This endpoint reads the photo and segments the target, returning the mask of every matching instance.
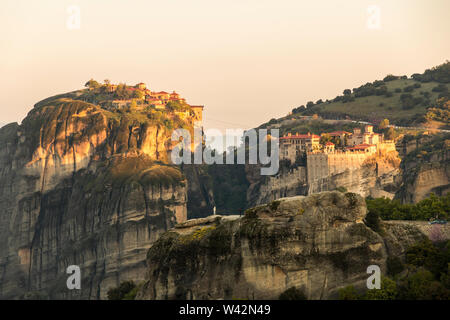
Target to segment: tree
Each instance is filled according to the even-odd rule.
[[[354,286],[351,285],[344,288],[339,289],[338,293],[339,295],[339,299],[342,300],[358,300],[359,298],[359,296]]]
[[[351,90],[349,89],[345,89],[343,92],[344,95],[350,95],[351,94]]]
[[[141,100],[142,99],[145,97],[145,93],[141,90],[135,90],[133,94],[133,98],[136,98]]]
[[[399,257],[396,256],[392,256],[387,258],[387,274],[391,276],[394,276],[400,273],[404,270],[404,266],[402,262]]]
[[[279,299],[280,300],[307,300],[307,298],[304,293],[300,290],[294,287],[292,287],[280,294]]]
[[[373,230],[373,231],[378,232],[382,231],[381,226],[381,221],[380,217],[377,212],[368,210],[370,211],[366,214],[365,221],[364,221],[367,226]]]
[[[128,300],[132,298],[132,294],[136,295],[136,286],[134,282],[132,281],[123,281],[118,287],[109,289],[107,293],[108,300]]]
[[[399,285],[399,298],[403,300],[448,300],[450,297],[449,292],[450,290],[446,289],[442,284],[434,279],[433,274],[429,271],[423,268],[419,268],[417,271],[403,279],[402,280]]]
[[[90,89],[95,89],[101,86],[100,85],[98,82],[91,78],[90,80],[85,83],[85,87],[88,87]]]
[[[364,298],[370,300],[395,300],[398,294],[396,282],[386,277],[382,277],[381,282],[381,289],[376,289],[368,290],[365,295]]]
[[[388,140],[393,140],[395,136],[395,131],[393,127],[389,127],[386,132],[385,135],[385,139]]]
[[[387,119],[383,119],[385,120],[382,120],[379,124],[378,128],[381,130],[386,129],[389,125],[389,120]]]
[[[323,145],[324,145],[328,142],[331,142],[331,136],[328,134],[323,134],[320,138],[320,139],[319,143]]]
[[[117,88],[114,94],[116,98],[126,100],[131,98],[131,96],[129,92],[126,87],[126,84],[122,83],[121,83],[117,86]]]

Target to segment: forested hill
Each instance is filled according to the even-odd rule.
[[[343,88],[342,94],[337,96],[333,99],[320,99],[315,102],[310,101],[293,109],[291,115],[278,119],[273,119],[261,126],[273,125],[286,120],[304,119],[305,116],[317,116],[327,119],[349,119],[377,123],[386,118],[393,124],[401,126],[430,126],[436,128],[449,128],[450,104],[450,95],[449,91],[450,81],[450,62],[448,61],[443,64],[429,69],[422,73],[416,73],[409,76],[388,75],[381,80],[376,80],[371,83],[367,83],[353,89]]]

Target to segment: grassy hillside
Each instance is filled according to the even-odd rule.
[[[431,91],[440,84],[435,82],[422,83],[413,79],[401,79],[382,83],[390,94],[386,95],[374,95],[362,97],[356,97],[353,92],[350,96],[355,100],[346,102],[340,101],[333,101],[323,103],[315,106],[309,110],[305,110],[304,114],[311,114],[311,112],[319,114],[327,118],[344,118],[348,117],[355,120],[374,121],[380,121],[385,118],[389,119],[394,123],[403,123],[406,119],[416,120],[425,115],[432,102],[437,100],[439,93]],[[410,93],[413,99],[421,99],[419,103],[408,108],[403,107],[401,96],[406,93],[406,94]],[[407,93],[404,89],[412,91]]]
[[[449,91],[450,83],[450,61],[438,66],[427,70],[422,74],[414,73],[411,77],[387,75],[383,80],[377,80],[371,83],[367,83],[357,88],[349,89],[343,89],[343,94],[329,100],[318,99],[315,103],[311,101],[292,110],[292,114],[280,119],[273,119],[262,126],[281,124],[286,124],[286,120],[294,120],[305,121],[304,116],[318,116],[324,119],[347,119],[377,123],[386,118],[393,124],[403,126],[421,126],[433,124],[438,127],[449,128],[449,105],[450,95]],[[290,128],[296,127],[289,123]]]

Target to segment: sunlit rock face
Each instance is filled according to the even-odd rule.
[[[408,226],[408,232],[403,232],[403,225],[395,225],[395,232],[391,232],[391,226],[386,227],[387,240],[363,223],[366,213],[365,200],[355,193],[323,192],[318,194],[285,198],[248,210],[244,217],[212,217],[208,219],[189,220],[164,234],[149,250],[147,278],[137,297],[141,299],[277,299],[282,292],[294,286],[302,290],[309,299],[323,299],[336,298],[338,289],[351,284],[357,287],[365,286],[368,275],[367,270],[368,265],[378,265],[385,273],[389,248],[397,255],[402,254],[410,241],[423,239],[425,235],[413,226]],[[400,238],[406,234],[405,239]]]
[[[137,119],[125,114],[119,116],[94,105],[80,101],[64,98],[46,101],[35,106],[21,124],[10,124],[0,129],[0,298],[74,298],[97,299],[105,297],[107,289],[127,279],[142,280],[144,274],[146,252],[159,235],[178,222],[186,220],[187,183],[184,177],[177,168],[165,164],[171,146],[171,131],[161,123]],[[81,290],[68,290],[66,286],[66,268],[70,265],[79,265],[81,270]]]
[[[450,192],[450,146],[447,133],[446,136],[425,135],[416,137],[410,137],[407,139],[403,139],[398,143],[398,147],[403,158],[401,166],[401,186],[396,194],[396,198],[407,203],[416,203],[430,196],[431,193],[440,196]]]
[[[400,160],[396,151],[389,151],[371,155],[341,155],[315,154],[307,157],[307,165],[288,165],[280,162],[280,169],[277,175],[271,176],[258,176],[259,167],[255,165],[246,165],[246,171],[247,177],[250,182],[250,186],[247,192],[247,200],[250,205],[258,205],[284,197],[299,195],[306,195],[343,188],[349,192],[357,193],[365,197],[370,196],[375,198],[380,197],[394,198],[396,192],[399,188],[401,178],[400,173]],[[361,156],[361,159],[353,159],[354,156]],[[321,158],[326,159],[321,162]]]

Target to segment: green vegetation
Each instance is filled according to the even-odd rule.
[[[431,194],[429,198],[423,200],[415,204],[403,204],[398,200],[391,200],[386,198],[366,199],[368,211],[366,218],[366,222],[372,228],[379,229],[379,224],[378,219],[387,220],[428,220],[437,218],[442,219],[449,219],[450,215],[450,193],[447,193],[445,196],[439,197],[433,194]]]
[[[395,275],[400,273],[404,270],[404,266],[400,258],[396,257],[388,257],[387,262],[387,274],[390,276],[395,276]]]
[[[306,296],[305,295],[302,290],[295,288],[297,287],[292,287],[280,294],[279,299],[280,300],[307,300]]]
[[[212,183],[212,187],[217,214],[238,214],[243,212],[247,207],[246,193],[250,183],[247,179],[245,169],[245,165],[239,164],[218,164],[208,165],[206,170],[211,178]]]
[[[378,233],[382,232],[381,221],[381,220],[378,214],[373,210],[369,210],[366,216],[364,221],[366,225],[374,231]]]
[[[130,156],[116,155],[99,164],[98,170],[94,174],[87,172],[84,183],[83,188],[85,192],[105,192],[105,186],[110,186],[114,188],[119,188],[125,185],[134,185],[139,184],[143,187],[151,186],[162,186],[167,187],[171,186],[184,185],[184,177],[181,172],[177,167],[167,165],[153,161],[147,156],[143,154],[138,156]]]
[[[399,258],[395,257],[388,258],[388,275],[391,277],[382,277],[381,285],[381,289],[368,290],[363,293],[358,293],[353,286],[348,286],[339,290],[339,298],[342,300],[439,300],[448,300],[450,296],[450,241],[437,243],[433,243],[429,240],[425,240],[412,246],[407,251],[404,265]]]
[[[329,123],[321,119],[303,119],[298,115],[294,115],[289,117],[289,119],[285,119],[280,128],[280,136],[290,132],[293,133],[307,134],[308,132],[312,133],[317,134],[324,132],[331,132],[341,130],[352,132],[354,128],[358,128],[362,126],[360,124],[349,122],[344,123],[340,122],[333,123]],[[267,123],[260,126],[259,128],[266,128],[271,125]],[[281,122],[284,119],[280,119]]]
[[[426,141],[426,143],[421,143],[420,147],[409,153],[405,157],[402,162],[402,169],[413,167],[409,164],[419,162],[429,163],[434,156],[439,154],[443,155],[450,150],[450,133],[446,133],[444,134],[437,134],[432,136],[428,136],[416,135],[417,136],[409,135],[406,136],[402,139],[407,142],[415,139],[420,142],[422,140]]]
[[[341,300],[357,300],[359,297],[359,295],[354,286],[350,285],[343,288],[339,289],[339,293],[338,291],[340,301]]]
[[[445,124],[445,128],[450,128],[450,98],[448,97],[441,97],[443,98],[439,98],[433,106],[427,109],[427,114],[426,112],[425,118],[429,121],[437,121],[441,122]]]
[[[371,83],[367,83],[353,90],[345,89],[342,95],[318,104],[310,102],[305,106],[296,107],[292,111],[293,115],[310,116],[315,114],[327,119],[348,119],[376,122],[388,118],[397,125],[409,126],[421,124],[431,118],[436,121],[440,121],[444,125],[448,124],[448,104],[443,116],[435,111],[438,99],[443,98],[447,101],[449,97],[448,86],[450,75],[450,61],[441,65],[426,71],[422,74],[415,74],[411,77],[388,75],[382,80],[377,80]],[[432,113],[426,116],[428,112]]]
[[[138,291],[139,287],[132,281],[123,281],[118,287],[109,289],[107,293],[107,296],[108,300],[134,300]]]
[[[269,205],[268,203],[268,207],[269,207],[271,211],[276,211],[281,202],[281,201],[274,200],[276,201],[272,201]]]
[[[207,227],[203,227],[195,231],[190,234],[182,236],[179,237],[179,241],[184,244],[193,241],[199,241],[204,238],[207,234],[216,228],[215,226],[211,226]]]

